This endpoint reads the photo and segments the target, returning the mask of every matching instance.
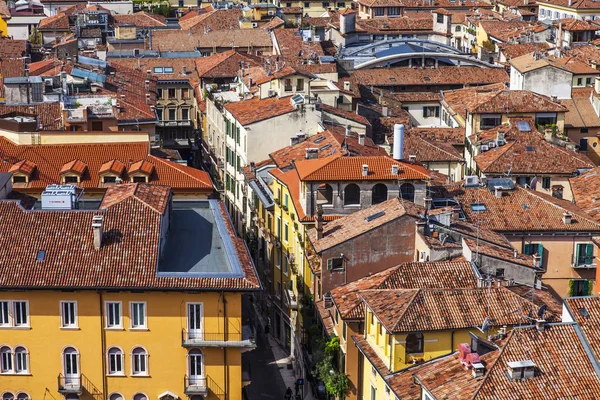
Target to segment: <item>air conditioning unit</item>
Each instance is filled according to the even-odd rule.
[[[268,13],[269,16],[274,16],[275,14],[275,12],[271,10],[269,10]]]
[[[257,28],[258,27],[258,23],[256,22],[252,22],[252,26],[253,28]]]
[[[479,180],[478,176],[466,176],[465,179],[465,187],[475,187],[479,186]]]
[[[51,78],[47,78],[45,79],[44,80],[44,85],[47,86],[53,86],[53,79]]]
[[[488,145],[489,148],[495,148],[496,146],[496,142],[492,141],[493,142],[489,142]]]
[[[480,147],[480,151],[483,152],[484,152],[489,150],[489,146],[487,145],[481,145]]]

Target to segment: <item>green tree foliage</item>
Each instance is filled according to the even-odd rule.
[[[349,381],[347,375],[337,370],[335,359],[339,353],[340,345],[340,341],[339,337],[334,337],[329,340],[322,340],[318,349],[315,351],[314,355],[316,362],[314,374],[317,378],[324,383],[327,394],[338,397],[344,395],[349,386]]]

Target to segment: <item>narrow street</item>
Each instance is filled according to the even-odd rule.
[[[274,356],[264,332],[262,328],[258,331],[256,340],[257,348],[249,352],[243,354],[244,369],[249,373],[252,383],[245,388],[248,400],[259,400],[263,399],[278,400],[283,400],[286,388]],[[261,326],[252,306],[249,296],[245,296],[243,300],[243,307],[242,311],[244,320],[248,320],[253,321],[255,327]]]

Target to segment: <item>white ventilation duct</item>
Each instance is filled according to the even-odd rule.
[[[393,158],[396,160],[403,160],[404,144],[404,124],[394,124],[394,131],[393,154]]]

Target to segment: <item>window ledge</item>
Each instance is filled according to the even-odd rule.
[[[76,331],[81,329],[77,326],[75,327],[60,327],[61,330],[69,330]]]
[[[136,375],[132,374],[131,376],[130,374],[130,377],[135,378],[151,378],[151,376],[149,375],[142,375],[140,374]]]
[[[150,330],[146,327],[135,327],[130,328],[130,331],[148,331]]]
[[[1,376],[31,376],[33,375],[29,372],[18,373],[14,372],[4,372],[0,373]]]
[[[106,327],[103,329],[107,330],[112,331],[122,331],[126,330],[122,327]]]
[[[112,374],[108,374],[105,376],[110,377],[127,377],[125,373],[116,373]]]
[[[3,329],[10,330],[29,330],[33,329],[29,326],[0,326],[0,329],[5,330]]]

